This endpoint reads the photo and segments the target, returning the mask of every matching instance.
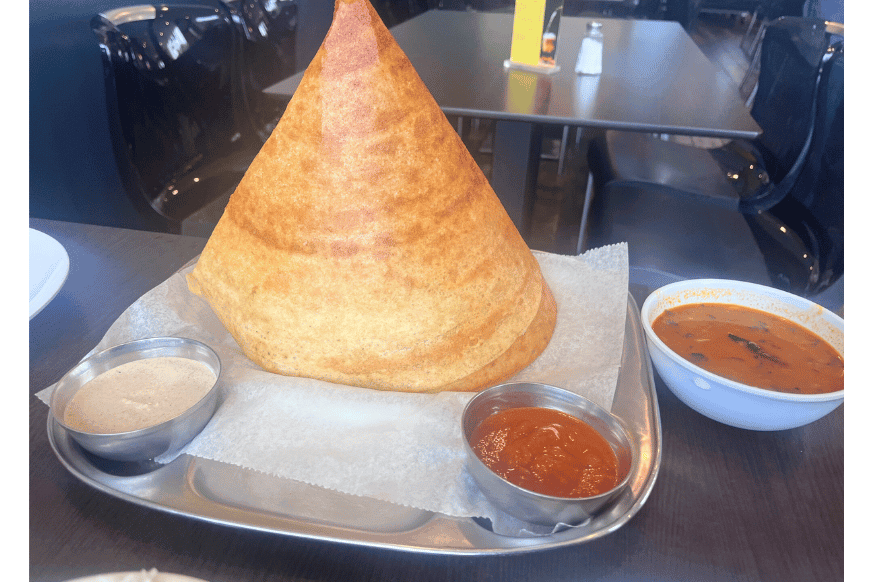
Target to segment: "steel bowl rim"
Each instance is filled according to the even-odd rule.
[[[844,399],[844,390],[820,394],[795,394],[775,391],[744,384],[718,375],[702,368],[687,360],[668,347],[654,331],[649,320],[648,313],[661,296],[680,289],[707,288],[718,288],[739,283],[750,288],[752,292],[776,293],[791,297],[809,305],[819,307],[826,313],[842,322],[843,318],[810,300],[780,289],[742,281],[722,279],[690,279],[667,284],[651,292],[645,300],[641,309],[641,318],[645,334],[656,347],[667,355],[673,363],[678,365],[687,371],[702,376],[703,378],[737,391],[769,399],[799,404],[829,402]]]
[[[625,488],[628,484],[638,455],[628,430],[622,420],[598,404],[582,396],[568,390],[540,382],[509,382],[490,387],[480,392],[468,401],[463,410],[461,417],[461,429],[465,450],[469,458],[512,489],[538,500],[549,502],[556,502],[573,503],[595,501],[612,497]],[[611,489],[598,495],[583,497],[560,497],[543,494],[522,487],[507,480],[487,466],[475,453],[463,428],[466,417],[475,400],[488,391],[500,388],[525,385],[533,385],[556,391],[575,399],[581,400],[606,413],[610,419],[617,425],[627,443],[630,454],[630,469],[623,478]],[[546,408],[567,412],[550,406],[534,406],[538,408]],[[600,436],[604,438],[600,431],[593,427]]]
[[[217,352],[205,343],[196,339],[178,336],[153,336],[129,341],[104,349],[85,358],[78,363],[71,369],[56,383],[56,387],[51,396],[49,404],[50,412],[58,424],[73,435],[81,435],[86,438],[126,439],[145,436],[164,431],[170,426],[196,413],[213,394],[218,386],[222,369],[221,359]],[[55,402],[59,387],[72,375],[90,362],[102,357],[112,357],[112,352],[121,352],[133,345],[152,342],[157,340],[176,340],[182,343],[190,343],[195,344],[205,349],[215,357],[216,363],[216,378],[213,384],[200,399],[176,416],[151,426],[124,432],[107,433],[87,432],[73,428],[65,424]],[[75,391],[82,389],[84,384]]]

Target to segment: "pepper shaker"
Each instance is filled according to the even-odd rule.
[[[589,22],[587,26],[587,32],[582,41],[579,54],[577,60],[575,70],[577,74],[594,75],[599,75],[602,70],[603,36],[602,31],[602,23],[598,22]]]

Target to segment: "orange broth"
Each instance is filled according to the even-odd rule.
[[[743,306],[713,303],[683,305],[667,310],[657,317],[652,326],[655,333],[669,348],[690,362],[717,375],[751,386],[785,393],[818,394],[843,390],[844,362],[838,351],[820,337],[799,325],[781,317]]]
[[[605,438],[585,422],[564,412],[548,408],[522,407],[502,411],[489,416],[474,430],[471,440],[474,452],[493,471],[508,481],[530,491],[551,496],[567,498],[589,497],[603,493],[615,487],[619,481],[617,456]]]

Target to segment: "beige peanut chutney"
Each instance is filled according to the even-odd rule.
[[[180,357],[157,357],[128,362],[102,373],[81,387],[66,406],[64,413],[64,423],[71,428],[84,432],[101,434],[126,432],[153,426],[177,416],[199,401],[215,383],[216,376],[208,366],[198,361]]]

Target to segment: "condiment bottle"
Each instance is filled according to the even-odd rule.
[[[577,60],[575,70],[577,74],[594,75],[599,75],[602,70],[603,38],[602,30],[602,23],[598,22],[589,22],[587,26],[587,32],[582,41],[579,54]]]

